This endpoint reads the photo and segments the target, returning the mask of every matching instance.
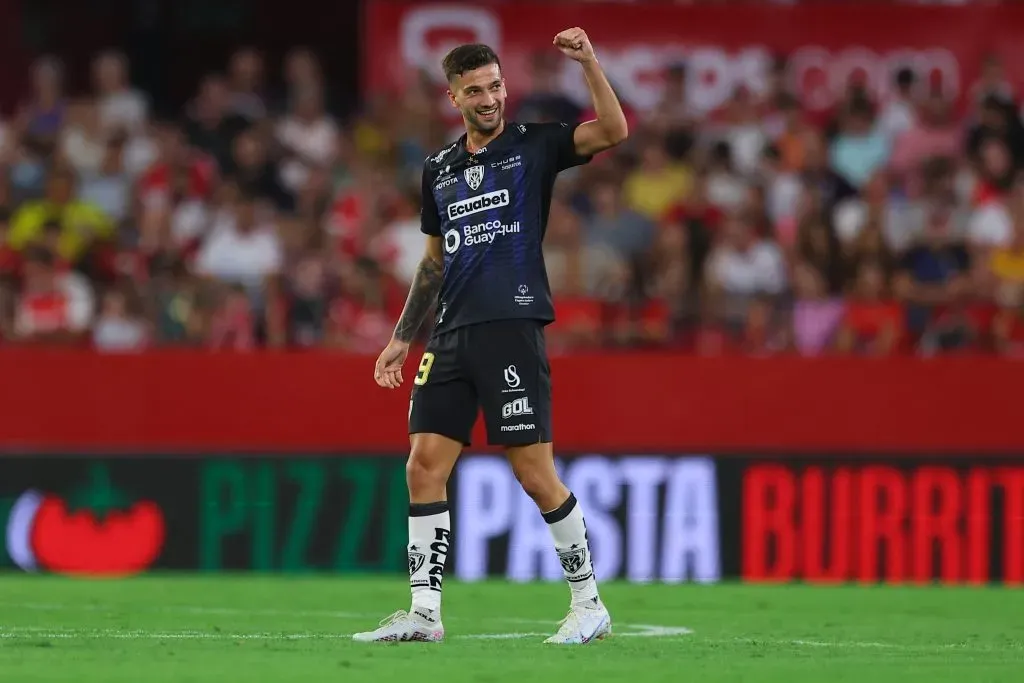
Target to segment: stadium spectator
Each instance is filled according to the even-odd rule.
[[[877,127],[873,117],[872,104],[862,99],[855,97],[839,118],[840,132],[832,142],[830,149],[830,162],[840,176],[856,188],[861,188],[875,172],[884,167],[889,160],[892,142]]]
[[[644,145],[640,153],[640,161],[636,169],[627,176],[624,185],[624,200],[628,207],[652,220],[660,220],[679,197],[687,196],[692,179],[690,169],[683,164],[673,160],[669,155],[663,140],[654,140]]]
[[[887,290],[885,273],[881,265],[875,262],[865,261],[857,269],[851,295],[845,306],[845,311],[837,339],[837,347],[840,352],[879,356],[890,355],[896,352],[904,339],[904,312]]]
[[[134,312],[134,302],[129,302],[129,296],[123,288],[111,288],[103,294],[99,312],[92,331],[93,347],[100,351],[115,352],[139,351],[148,347],[149,335],[145,321]]]
[[[44,199],[24,203],[13,217],[12,226],[8,236],[8,242],[14,249],[22,249],[32,243],[43,239],[48,228],[55,226],[59,236],[55,256],[71,264],[77,264],[91,247],[99,242],[113,240],[115,227],[110,218],[95,204],[75,198],[77,180],[71,171],[54,169],[49,175],[46,185],[46,195]]]
[[[722,108],[703,112],[695,106],[700,64],[667,63],[661,90],[624,105],[635,113],[629,146],[563,176],[555,190],[544,250],[559,320],[549,328],[550,348],[564,352],[609,345],[663,346],[704,353],[1021,353],[1024,328],[1020,313],[1024,277],[1024,130],[1015,91],[995,57],[987,61],[964,112],[905,68],[876,99],[854,77],[835,112],[806,109],[797,91],[788,92],[786,55],[767,60],[756,89],[738,88]],[[351,94],[329,86],[321,62],[308,48],[294,48],[276,65],[267,46],[246,46],[200,80],[193,100],[165,119],[150,120],[149,101],[166,101],[166,93],[144,93],[130,86],[131,64],[122,52],[103,52],[91,62],[91,89],[66,91],[61,64],[49,56],[33,65],[31,89],[18,113],[0,127],[0,343],[63,343],[114,351],[170,345],[242,350],[268,346],[304,349],[327,346],[374,354],[391,327],[423,251],[418,215],[423,156],[450,137],[451,115],[435,77],[413,68],[400,96],[372,97],[353,108]],[[528,121],[585,117],[557,69],[539,57],[531,68],[530,94],[512,99],[516,116]]]
[[[265,88],[265,67],[263,57],[256,48],[246,47],[237,51],[232,55],[228,69],[229,97],[229,112],[252,122],[261,121],[267,114],[267,106]]]

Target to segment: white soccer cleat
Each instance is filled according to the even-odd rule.
[[[401,609],[380,622],[380,627],[370,632],[356,633],[352,637],[355,642],[441,642],[444,637],[444,630],[440,621],[434,622],[415,612],[411,614]]]
[[[580,605],[573,605],[565,618],[561,621],[558,632],[543,642],[552,644],[585,644],[596,640],[600,640],[610,635],[612,631],[610,614],[603,604],[599,602],[592,606]]]

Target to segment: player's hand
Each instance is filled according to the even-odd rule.
[[[578,27],[574,27],[560,32],[553,38],[553,44],[564,54],[578,62],[585,62],[594,60],[596,56],[592,45],[589,38],[584,30]]]
[[[410,346],[408,343],[392,339],[377,359],[374,374],[374,378],[379,386],[392,389],[397,388],[403,384],[402,367],[408,355]]]

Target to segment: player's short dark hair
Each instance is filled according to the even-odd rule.
[[[500,61],[494,50],[485,44],[464,44],[453,49],[442,59],[442,65],[446,78],[450,84],[458,76],[478,68],[492,64],[501,67]]]

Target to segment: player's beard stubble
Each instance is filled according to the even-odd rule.
[[[463,109],[463,116],[467,123],[467,127],[482,133],[492,133],[498,129],[501,125],[504,117],[504,101],[495,101],[492,105],[493,112],[489,112],[487,107],[476,107]]]

